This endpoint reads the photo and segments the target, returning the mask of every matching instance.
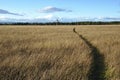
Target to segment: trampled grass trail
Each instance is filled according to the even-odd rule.
[[[105,76],[105,62],[104,55],[102,55],[98,49],[94,46],[84,37],[74,30],[76,29],[74,27],[73,32],[78,35],[80,39],[82,39],[85,44],[89,47],[91,51],[90,55],[92,58],[91,65],[90,69],[88,73],[88,80],[105,80],[106,79]]]

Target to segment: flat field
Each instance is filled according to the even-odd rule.
[[[120,80],[120,25],[87,25],[75,26],[70,25],[66,26],[33,26],[29,25],[23,26],[3,25],[5,26],[0,26],[0,80]],[[77,32],[73,32],[73,31],[74,26],[75,27]]]

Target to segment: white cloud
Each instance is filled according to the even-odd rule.
[[[115,17],[72,17],[74,18],[67,17],[63,17],[59,18],[51,14],[43,16],[41,16],[33,18],[26,18],[28,17],[24,18],[19,18],[13,17],[15,18],[11,17],[0,16],[0,22],[53,22],[57,20],[55,19],[59,19],[61,23],[62,22],[69,22],[82,21],[120,21],[120,18],[118,17],[119,18]]]
[[[36,17],[36,18],[43,19],[53,19],[54,17],[55,16],[51,14],[47,14],[49,15],[41,16]]]
[[[54,22],[55,21],[54,16],[55,15],[50,14],[48,15],[35,17],[34,18],[26,17],[19,17],[21,18],[15,17],[11,17],[5,16],[7,17],[3,16],[0,16],[0,22]]]
[[[6,10],[0,9],[0,14],[9,14],[19,16],[23,16],[23,15],[16,13],[10,12]]]
[[[4,16],[0,16],[0,20],[3,20],[7,17]]]
[[[72,10],[70,10],[59,8],[51,6],[48,6],[46,7],[42,9],[41,8],[39,12],[43,13],[47,13],[60,12],[72,12]]]

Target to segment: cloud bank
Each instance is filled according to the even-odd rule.
[[[19,16],[23,16],[23,15],[16,13],[10,12],[6,10],[0,9],[0,14],[9,14]]]
[[[55,22],[57,18],[58,19],[59,19],[60,22],[70,22],[83,21],[120,21],[120,18],[118,17],[96,17],[92,18],[88,17],[72,17],[74,18],[66,17],[58,17],[54,15],[50,14],[47,14],[49,15],[34,17],[36,18],[19,18],[13,17],[15,18],[11,17],[0,16],[0,22],[44,22],[42,23],[47,22]]]
[[[44,8],[39,10],[39,12],[43,13],[47,13],[60,12],[72,12],[72,10],[69,10],[60,8],[49,6]]]

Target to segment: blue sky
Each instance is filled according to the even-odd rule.
[[[55,21],[57,19],[59,19],[61,21],[120,21],[120,0],[33,0],[0,0],[0,21],[11,21],[15,22],[19,21],[28,22],[38,22]]]

